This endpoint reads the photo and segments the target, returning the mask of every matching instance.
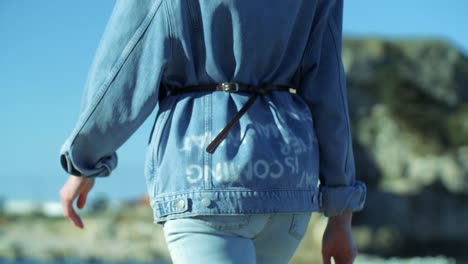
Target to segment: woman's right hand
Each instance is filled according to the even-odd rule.
[[[63,215],[69,220],[77,227],[84,228],[84,225],[80,217],[76,212],[73,206],[73,203],[76,197],[77,199],[77,207],[81,209],[85,206],[86,201],[88,193],[92,188],[94,184],[94,178],[81,177],[70,175],[69,179],[64,185],[60,191],[60,195],[62,207]]]

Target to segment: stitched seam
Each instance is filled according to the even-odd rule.
[[[289,234],[300,241],[301,237],[299,233],[297,231],[297,226],[296,219],[297,214],[292,214],[292,216],[290,224],[288,231]]]
[[[350,123],[348,114],[347,114],[345,101],[344,88],[342,82],[343,76],[341,63],[340,56],[340,52],[338,51],[337,38],[334,33],[333,28],[331,24],[331,20],[329,20],[327,24],[331,34],[333,40],[335,55],[336,61],[337,59],[338,68],[339,82],[339,86],[341,98],[341,107],[345,116],[346,120],[346,130],[348,139],[346,142],[345,164],[345,171],[347,170],[349,157],[350,137],[349,139],[350,131]]]
[[[254,240],[256,240],[267,227],[271,224],[273,220],[273,216],[272,214],[268,214],[267,218],[268,218],[266,223],[265,224],[261,229],[262,230],[256,233],[258,234],[253,235],[251,239]]]
[[[168,27],[169,45],[170,50],[171,58],[174,57],[173,50],[173,42],[175,37],[173,21],[171,20],[175,20],[174,17],[173,12],[172,14],[170,7],[169,9],[168,4],[169,3],[165,2],[163,4],[166,14],[166,20]],[[171,3],[171,1],[168,2]]]
[[[198,190],[180,191],[168,192],[156,196],[156,201],[154,202],[159,202],[163,201],[167,199],[172,199],[175,197],[179,198],[185,196],[193,196],[206,194],[237,193],[241,192],[246,193],[252,193],[256,192],[267,193],[275,192],[288,193],[285,198],[292,198],[302,194],[307,195],[312,192],[310,189],[304,190],[299,190],[291,188],[292,189],[274,189],[254,190],[256,191],[250,190],[228,190],[224,189],[224,190],[219,189],[203,190]],[[258,195],[262,198],[267,195]],[[272,197],[266,197],[269,199]]]
[[[160,118],[162,118],[160,127],[159,128],[155,137],[157,147],[155,147],[156,163],[158,167],[161,163],[161,158],[162,158],[160,153],[161,149],[160,144],[166,128],[168,124],[169,120],[173,114],[175,103],[176,105],[176,101],[177,100],[173,99],[167,102],[170,104],[168,109],[162,114],[166,114]]]
[[[242,228],[249,224],[250,219],[248,215],[244,215],[240,214],[242,215],[201,215],[195,216],[191,219],[196,220],[202,222],[206,225],[219,230],[228,232],[232,234],[237,235],[235,232],[229,232],[233,230]],[[233,223],[222,223],[216,222],[213,218],[211,222],[208,218],[212,218],[210,217],[233,217],[242,218],[238,221]]]
[[[95,96],[97,100],[93,102],[83,116],[85,116],[84,120],[81,125],[77,128],[70,145],[71,147],[77,138],[77,136],[82,130],[96,110],[98,105],[101,103],[108,89],[114,80],[117,74],[123,66],[125,62],[132,52],[137,44],[141,40],[144,33],[149,26],[155,15],[159,9],[162,2],[161,0],[154,4],[148,14],[145,18],[132,37],[125,47],[121,55],[99,89]]]
[[[318,40],[313,38],[313,37],[317,35],[317,33],[320,29],[322,24],[327,22],[326,21],[328,20],[323,21],[322,19],[319,19],[317,24],[316,25],[312,25],[311,31],[310,31],[306,45],[306,50],[303,55],[301,59],[300,68],[301,68],[300,72],[301,78],[303,78],[305,73],[305,69],[308,68],[309,63],[317,63],[312,60],[314,56],[316,51],[312,49],[312,48],[314,44],[313,43]],[[318,8],[318,3],[317,5],[313,15],[314,17],[317,16],[321,17],[325,11],[323,10],[317,10]],[[321,35],[320,33],[320,37],[323,38],[323,31]],[[317,12],[317,11],[321,11],[322,12]]]

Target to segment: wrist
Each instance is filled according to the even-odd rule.
[[[342,225],[350,226],[352,221],[352,212],[348,210],[346,210],[340,215],[333,216],[328,219],[329,224]]]

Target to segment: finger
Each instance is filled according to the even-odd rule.
[[[88,193],[87,192],[82,194],[81,194],[78,199],[77,202],[77,207],[81,209],[85,206],[87,198]]]
[[[86,179],[81,189],[81,194],[80,196],[77,204],[80,209],[84,207],[87,199],[88,193],[90,192],[94,185],[94,179]]]
[[[67,218],[77,227],[82,228],[80,229],[84,228],[83,222],[82,221],[78,214],[75,211],[72,205],[70,204],[68,208],[68,214]]]
[[[323,264],[331,264],[331,259],[330,261],[331,257],[330,256],[323,254],[322,253]]]
[[[326,242],[324,242],[326,241],[322,242],[322,248],[321,252],[323,261],[324,264],[331,264],[331,259],[333,254],[332,251]]]
[[[81,220],[81,219],[76,213],[72,205],[72,200],[70,199],[66,199],[62,198],[61,204],[62,206],[62,210],[64,217],[65,217],[69,220],[76,226],[80,228],[83,228],[84,226]]]
[[[86,191],[89,192],[93,187],[95,182],[93,178],[92,178],[88,180],[86,184]]]
[[[343,256],[338,256],[340,255],[336,256],[335,257],[335,262],[338,264],[351,264],[355,261],[353,260],[356,258],[351,255]]]

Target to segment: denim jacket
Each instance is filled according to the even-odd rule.
[[[339,215],[345,210],[357,211],[363,208],[366,191],[365,185],[356,180],[348,111],[345,78],[341,60],[342,0],[258,0],[252,1],[230,0],[155,0],[133,1],[117,1],[95,56],[85,87],[81,112],[77,125],[61,151],[61,164],[69,174],[87,177],[108,176],[117,164],[116,151],[156,108],[157,115],[149,141],[145,171],[151,204],[156,222],[187,216],[214,214],[243,214],[321,211],[327,216]],[[259,97],[212,154],[205,151],[206,146],[248,100],[249,94],[238,92],[197,92],[166,96],[168,91],[183,87],[215,84],[229,82],[253,85],[271,84],[292,87],[296,92],[278,91]]]

